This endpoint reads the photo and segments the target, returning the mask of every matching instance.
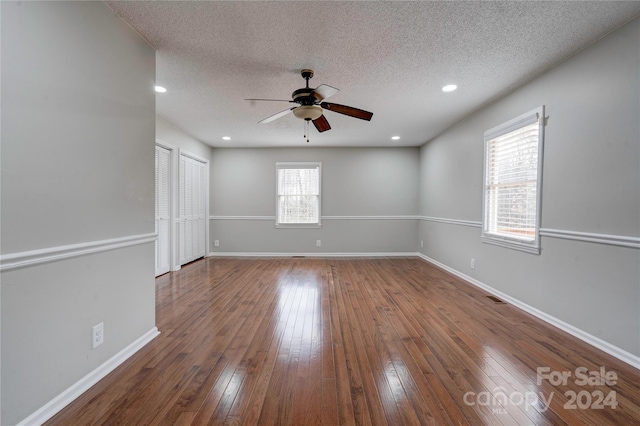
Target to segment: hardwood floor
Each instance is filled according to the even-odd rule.
[[[640,423],[640,372],[508,304],[495,304],[484,292],[419,259],[326,259],[294,258],[266,259],[208,258],[157,278],[157,325],[162,334],[48,422],[53,425],[259,424],[263,425],[366,424],[502,425],[542,424],[632,425]],[[551,384],[569,372],[566,383]],[[597,379],[604,368],[607,382]],[[591,384],[581,382],[591,372]]]

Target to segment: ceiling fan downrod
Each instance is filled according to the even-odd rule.
[[[309,79],[313,78],[314,72],[313,70],[309,69],[302,69],[301,71],[301,75],[306,81],[306,89],[309,89]]]

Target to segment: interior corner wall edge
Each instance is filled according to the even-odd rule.
[[[545,129],[541,228],[559,230],[567,235],[584,233],[619,236],[636,240],[640,234],[640,132],[638,124],[640,110],[640,19],[635,19],[513,93],[473,114],[422,148],[420,152],[420,216],[478,222],[482,220],[483,132],[537,106],[544,105],[548,119]],[[546,236],[541,239],[542,254],[534,255],[480,242],[481,229],[448,222],[423,220],[419,226],[419,240],[424,240],[422,254],[558,319],[636,356],[640,356],[640,249]],[[470,267],[470,258],[475,258],[475,270]]]
[[[53,250],[73,246],[90,246],[99,242],[154,234],[154,212],[155,51],[102,2],[1,2],[2,106],[1,210],[2,256]],[[17,424],[155,327],[154,241],[150,241],[2,271],[1,329],[1,424]],[[103,322],[105,343],[92,350],[92,326]]]
[[[196,139],[190,136],[172,123],[160,117],[156,117],[156,139],[166,143],[176,148],[179,148],[208,160],[211,155],[211,147]]]

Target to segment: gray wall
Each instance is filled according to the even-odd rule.
[[[91,246],[100,241],[154,233],[154,201],[155,51],[101,2],[1,2],[2,101],[1,223],[3,260],[30,251],[82,243]],[[2,425],[18,423],[155,326],[154,243],[146,243],[3,271],[1,279]],[[106,343],[92,351],[91,327],[104,321]]]
[[[213,218],[210,223],[211,251],[221,253],[263,253],[365,253],[416,252],[417,221],[413,218],[407,219],[396,216],[416,216],[418,209],[418,148],[305,148],[282,149],[213,149],[211,157],[210,182],[210,213]],[[299,161],[322,162],[322,229],[275,229],[275,164],[280,161]],[[220,241],[219,247],[212,246],[215,239]],[[318,239],[322,241],[322,247],[315,247]],[[371,219],[372,215],[385,218]]]
[[[542,229],[568,231],[574,238],[581,236],[575,232],[633,237],[640,235],[640,50],[640,22],[636,19],[503,99],[480,110],[420,149],[420,214],[427,217],[471,221],[471,226],[427,220],[420,221],[420,239],[424,241],[423,254],[632,354],[640,356],[640,249],[542,236],[542,254],[534,255],[481,243],[479,223],[482,219],[483,132],[540,105],[545,105],[548,118],[545,141],[542,201]],[[476,258],[476,269],[470,269],[470,258]]]

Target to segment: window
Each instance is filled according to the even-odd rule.
[[[321,163],[276,163],[277,180],[276,227],[318,227],[322,224],[320,218],[321,206]]]
[[[540,250],[539,238],[542,160],[544,127],[544,107],[542,106],[484,133],[485,153],[482,241],[538,254]]]

